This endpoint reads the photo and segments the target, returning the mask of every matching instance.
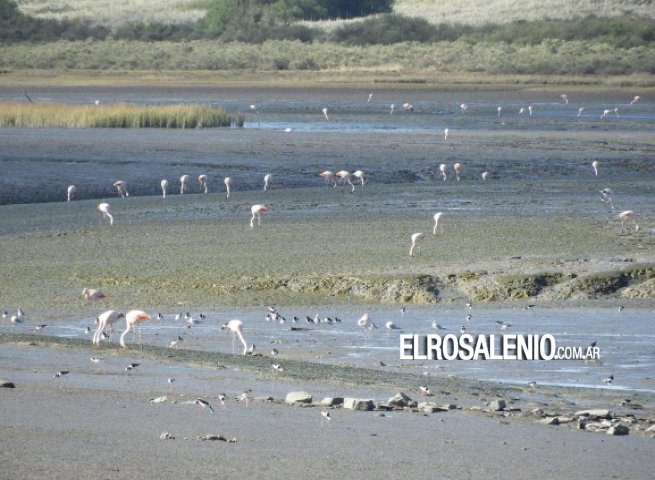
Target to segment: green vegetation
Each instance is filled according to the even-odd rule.
[[[47,127],[80,128],[98,127],[103,128],[199,128],[218,127],[235,125],[242,126],[245,119],[240,115],[235,118],[231,116],[223,109],[200,105],[143,106],[128,104],[96,105],[79,105],[55,103],[12,103],[0,103],[0,127],[42,128]]]

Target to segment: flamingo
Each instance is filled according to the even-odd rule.
[[[449,130],[450,129],[446,128],[444,130],[444,140],[445,142],[448,138]]]
[[[124,198],[129,196],[129,194],[126,187],[126,183],[121,180],[117,180],[119,181],[114,182],[113,186],[116,187],[118,195]]]
[[[488,179],[489,172],[487,171],[483,171],[485,172],[482,172],[481,176],[483,181],[486,181],[487,177]]]
[[[264,191],[267,191],[270,187],[270,182],[272,178],[272,174],[269,173],[264,176]]]
[[[77,189],[75,185],[69,185],[67,189],[67,202],[70,202],[73,198],[74,194],[76,193]]]
[[[92,343],[95,345],[99,345],[101,336],[106,327],[110,326],[116,321],[121,319],[125,317],[125,315],[115,310],[107,310],[101,314],[98,318],[98,326],[93,336]]]
[[[457,180],[460,181],[460,176],[462,169],[462,167],[461,163],[458,162],[453,165],[453,168],[455,172]]]
[[[617,118],[619,117],[618,112],[618,108],[614,107],[616,108],[610,109],[605,109],[600,117],[602,120],[602,118],[606,118],[611,112],[615,113]]]
[[[326,184],[331,184],[335,189],[337,185],[337,183],[335,179],[335,173],[329,170],[327,170],[320,173],[319,172],[319,176],[323,177]]]
[[[252,228],[254,228],[254,221],[256,217],[258,225],[261,225],[261,213],[266,212],[270,211],[269,210],[267,206],[263,204],[256,204],[251,207],[252,219],[251,217],[250,226]]]
[[[413,255],[414,248],[421,248],[418,244],[418,242],[422,240],[425,236],[425,234],[423,233],[418,232],[411,235],[411,245],[409,254],[411,258]]]
[[[390,103],[390,114],[393,114],[395,106],[396,105],[392,103],[391,105]]]
[[[120,343],[121,347],[125,348],[125,344],[124,339],[127,334],[130,330],[134,330],[137,323],[147,320],[151,318],[149,314],[141,310],[131,310],[125,315],[126,323],[127,328],[122,334],[120,338]]]
[[[166,198],[166,192],[169,184],[168,180],[164,179],[162,179],[160,183],[161,188],[162,190],[162,194],[163,198]]]
[[[404,111],[412,111],[414,110],[414,106],[411,104],[406,102],[402,104],[402,107]]]
[[[622,226],[621,233],[623,233],[624,228],[624,224],[626,221],[630,222],[634,225],[635,229],[635,232],[638,232],[639,227],[635,220],[636,216],[634,211],[632,210],[627,210],[620,213],[619,216],[622,222]]]
[[[503,107],[499,106],[497,108],[497,115],[500,117],[501,116],[502,108]]]
[[[356,170],[358,171],[353,172],[352,176],[360,180],[362,186],[364,185],[365,181],[364,176],[364,172],[361,170]]]
[[[249,110],[254,113],[257,113],[257,108],[255,104],[251,104],[249,107]]]
[[[566,94],[561,94],[560,97],[564,102],[566,104],[570,103],[569,102],[568,98]]]
[[[518,114],[521,115],[523,115],[525,111],[525,108],[523,107],[522,106],[519,110]]]
[[[367,328],[365,329],[371,330],[377,327],[373,321],[369,319],[369,315],[370,314],[366,313],[360,317],[357,321],[357,325],[362,328]]]
[[[243,346],[243,355],[246,355],[248,351],[248,345],[243,335],[243,321],[236,319],[226,322],[221,328],[221,330],[228,330],[232,332],[233,336],[233,354],[235,351],[235,343],[236,337],[238,337]]]
[[[346,183],[350,185],[351,187],[351,193],[354,192],[355,187],[351,180],[351,173],[347,171],[343,170],[339,171],[335,174],[339,178],[338,183]]]
[[[83,296],[86,300],[91,300],[94,305],[96,300],[101,300],[106,298],[106,295],[101,291],[97,289],[94,289],[84,288],[82,292]]]
[[[640,98],[639,94],[638,96],[637,94],[630,103],[631,105],[636,103],[639,102]]]
[[[207,175],[202,174],[197,177],[198,181],[203,189],[205,194],[208,193],[208,179]]]
[[[184,194],[189,182],[191,177],[190,176],[185,174],[180,177],[180,194]]]
[[[584,107],[580,107],[578,110],[578,114],[577,117],[580,118],[583,111],[584,111]]]
[[[599,163],[598,160],[594,160],[591,165],[595,173],[595,176],[598,176],[598,167]]]
[[[328,108],[326,107],[322,109],[322,112],[327,122],[328,120],[329,122],[328,112]]]
[[[445,164],[440,164],[439,169],[444,182],[447,178],[447,165]]]
[[[528,110],[530,118],[533,114],[533,108],[530,104],[530,106],[528,106]]]
[[[467,112],[469,108],[469,106],[467,104],[463,103],[460,106],[460,111],[463,113]]]
[[[233,183],[233,179],[229,176],[224,178],[224,183],[226,187],[226,199],[229,199],[230,194],[230,190]]]
[[[604,189],[600,191],[600,192],[602,196],[601,201],[610,205],[612,211],[614,211],[613,196],[613,192],[612,190],[608,188],[604,188]]]
[[[374,95],[374,93],[370,93],[368,97],[367,103],[370,103]]]
[[[110,225],[113,225],[113,217],[110,212],[110,204],[108,203],[100,203],[97,208],[103,214],[103,218],[109,218],[110,222]]]
[[[433,228],[433,234],[435,235],[437,234],[438,224],[440,219],[443,215],[443,212],[438,212],[433,215],[433,218],[435,222],[435,224]]]

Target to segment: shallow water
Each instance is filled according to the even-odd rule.
[[[553,308],[537,307],[528,310],[516,307],[472,309],[470,322],[466,320],[468,310],[413,306],[408,307],[403,315],[398,307],[340,307],[287,307],[280,312],[287,319],[284,324],[265,321],[266,309],[227,309],[220,312],[205,312],[207,319],[189,329],[183,320],[175,321],[173,312],[164,312],[164,321],[152,320],[143,324],[136,338],[127,337],[128,342],[140,339],[147,344],[166,346],[179,335],[184,338],[179,348],[227,352],[232,350],[231,334],[220,331],[220,327],[227,319],[238,318],[244,322],[244,333],[248,344],[256,344],[256,351],[268,356],[272,348],[279,349],[279,356],[270,362],[284,365],[284,359],[303,359],[331,364],[393,369],[426,375],[426,383],[437,383],[440,377],[454,375],[479,380],[525,385],[532,380],[542,385],[612,389],[655,393],[655,325],[650,309],[626,309],[620,313],[614,308]],[[504,333],[541,335],[550,334],[556,339],[557,346],[585,348],[595,340],[600,350],[600,360],[452,360],[448,361],[400,360],[400,334],[424,334],[437,333],[430,327],[434,320],[448,329],[439,334],[459,334],[460,326],[467,325],[470,334],[501,335],[495,323],[501,321],[512,325]],[[42,331],[50,335],[91,338],[83,332],[86,326],[94,327],[91,319],[56,320]],[[356,320],[366,311],[379,328],[370,331],[357,327]],[[304,317],[340,318],[342,323],[333,325],[308,323]],[[0,331],[29,331],[32,327],[25,325],[8,325],[4,323]],[[392,331],[385,328],[386,321],[392,321],[401,329]],[[122,324],[111,338],[115,344],[122,329]],[[610,386],[603,382],[611,373],[615,381]],[[302,331],[290,331],[291,326],[303,327]],[[234,351],[241,352],[242,348],[237,340]],[[292,320],[294,316],[300,317],[296,325]],[[197,320],[199,312],[190,312]]]

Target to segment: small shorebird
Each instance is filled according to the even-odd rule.
[[[271,367],[275,375],[276,375],[284,370],[282,366],[279,364],[272,364],[272,366]]]
[[[528,387],[533,391],[535,391],[537,387],[537,382],[535,381],[529,381],[528,383]]]
[[[438,321],[433,321],[432,324],[432,328],[438,330],[446,330],[446,327],[443,326],[438,323],[436,322]]]
[[[129,372],[137,368],[137,367],[141,365],[138,363],[130,363],[125,369],[126,372]]]
[[[460,333],[464,334],[465,333],[469,330],[468,329],[466,326],[461,326],[460,329]]]
[[[41,324],[36,326],[32,329],[35,331],[39,331],[48,326],[47,324]]]
[[[320,410],[321,418],[321,426],[326,425],[324,424],[331,425],[331,423],[332,417],[331,417],[329,412],[324,410]]]
[[[250,406],[253,400],[252,393],[252,389],[248,389],[241,394],[239,398],[240,400],[245,402],[246,407]]]
[[[609,385],[612,384],[612,383],[614,379],[614,375],[612,373],[608,378],[604,379],[603,382],[604,383]]]
[[[211,412],[210,413],[214,414],[214,410],[210,404],[206,401],[205,400],[200,398],[196,398],[194,401],[194,404],[206,409],[207,409]]]
[[[428,386],[424,386],[422,385],[418,387],[421,394],[421,396],[431,396],[430,390]]]
[[[274,357],[278,355],[279,353],[278,349],[277,348],[273,348],[271,351],[271,356]]]
[[[220,402],[222,407],[225,408],[226,406],[226,394],[222,393],[220,393],[217,397],[217,398]]]
[[[59,378],[64,376],[70,373],[70,371],[64,370],[56,372],[53,376],[53,378]]]
[[[102,363],[101,362],[105,359],[92,356],[94,357],[90,357],[90,361],[96,364]]]
[[[401,327],[399,327],[396,325],[395,325],[393,321],[388,321],[385,323],[385,327],[389,330],[394,330],[401,329]]]

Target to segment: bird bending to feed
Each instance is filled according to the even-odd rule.
[[[485,172],[482,172],[481,176],[483,181],[486,181],[487,177],[488,179],[489,172],[487,171],[483,171]]]
[[[578,110],[578,114],[577,117],[580,118],[582,113],[583,113],[584,109],[585,111],[584,107],[580,107]]]
[[[270,182],[272,178],[272,174],[269,173],[264,176],[264,191],[267,191],[270,187]]]
[[[468,111],[469,107],[466,103],[462,103],[460,106],[460,111],[463,113]]]
[[[601,201],[610,205],[612,211],[614,211],[613,196],[613,192],[610,188],[605,188],[599,192],[602,194]]]
[[[233,336],[233,354],[235,350],[235,341],[236,337],[238,337],[243,346],[243,355],[246,355],[248,351],[248,346],[243,335],[243,321],[236,319],[226,322],[221,328],[221,330],[228,330],[232,332]]]
[[[442,163],[439,167],[440,173],[444,182],[447,178],[447,165]]]
[[[402,329],[396,325],[395,325],[393,321],[388,321],[385,323],[385,327],[389,330],[391,330]]]
[[[211,412],[210,413],[214,414],[214,410],[210,404],[206,401],[200,398],[196,398],[194,401],[194,404],[206,409],[207,409]]]
[[[364,176],[364,172],[361,170],[355,170],[357,171],[353,172],[352,176],[360,180],[361,185],[363,186],[365,181]]]
[[[595,174],[595,176],[598,176],[598,168],[599,164],[598,160],[593,160],[591,164]]]
[[[332,417],[331,417],[329,412],[324,410],[320,410],[321,418],[321,425],[328,424],[326,425],[330,425],[331,423]]]
[[[270,211],[269,210],[267,206],[263,204],[256,204],[251,207],[251,213],[252,215],[250,223],[250,227],[254,229],[254,221],[256,217],[257,219],[257,223],[260,227],[261,225],[261,213],[266,212]]]
[[[326,184],[331,184],[335,189],[337,185],[337,181],[336,181],[334,172],[327,170],[326,170],[320,173],[319,172],[319,176],[323,177]]]
[[[603,383],[608,384],[612,384],[612,383],[614,379],[614,375],[612,373],[609,377],[603,380]]]
[[[377,327],[373,321],[369,319],[369,315],[370,314],[366,313],[360,317],[357,321],[357,325],[362,328],[366,328],[370,330]]]
[[[453,168],[455,172],[456,178],[459,182],[460,180],[460,175],[462,170],[462,166],[460,162],[453,164]]]
[[[229,176],[224,178],[224,183],[226,187],[226,199],[229,199],[231,187],[233,183],[233,179]]]
[[[75,192],[76,194],[77,189],[75,185],[69,185],[67,189],[67,202],[69,202],[73,199]]]
[[[130,330],[134,330],[137,323],[150,319],[150,315],[142,310],[130,310],[125,316],[127,329],[123,333],[120,338],[120,343],[121,347],[125,348],[125,344],[124,339],[127,334]]]
[[[197,177],[197,179],[199,183],[203,189],[205,194],[208,193],[208,179],[207,175],[202,174]]]
[[[602,120],[602,118],[606,118],[609,114],[614,113],[618,119],[619,115],[618,114],[618,108],[614,107],[616,108],[610,109],[605,109],[600,117]]]
[[[561,94],[560,97],[564,102],[566,104],[570,103],[569,102],[568,98],[566,94]]]
[[[92,343],[95,345],[99,345],[101,336],[105,329],[110,326],[116,321],[125,317],[124,314],[119,312],[115,310],[107,310],[101,314],[98,318],[98,326],[93,336]]]
[[[328,120],[329,122],[328,112],[328,108],[326,107],[322,109],[322,112],[327,122]]]
[[[374,93],[370,93],[368,97],[367,103],[371,103],[370,102],[372,99],[374,95]]]
[[[413,255],[413,252],[415,248],[420,249],[420,245],[418,245],[418,242],[422,240],[425,236],[425,234],[423,233],[418,232],[411,235],[411,245],[409,253],[410,257],[414,256]]]
[[[433,234],[435,235],[438,233],[437,232],[439,221],[443,214],[443,212],[438,212],[433,215],[433,218],[435,222],[435,224],[433,228]]]
[[[180,177],[180,194],[184,194],[188,186],[188,184],[190,180],[190,175],[185,174]]]
[[[160,183],[161,188],[162,192],[162,197],[165,198],[166,198],[167,189],[169,184],[168,180],[164,179],[162,179]]]
[[[636,222],[636,215],[634,211],[632,210],[627,210],[625,211],[624,211],[619,214],[619,218],[621,219],[622,224],[621,233],[623,233],[624,229],[624,222],[628,222],[634,225],[635,229],[635,232],[638,232],[639,228],[638,224]]]
[[[351,193],[354,192],[355,188],[354,184],[352,183],[351,176],[352,176],[350,172],[343,170],[339,171],[334,174],[339,178],[338,183],[341,184],[346,183],[351,186]]]
[[[402,104],[402,107],[404,111],[412,111],[414,110],[414,106],[411,104],[406,102]]]
[[[94,289],[84,288],[82,292],[83,296],[86,300],[91,300],[94,305],[96,300],[101,300],[106,298],[106,295],[101,291],[97,289]]]
[[[116,187],[118,195],[124,198],[129,196],[125,182],[121,180],[117,180],[119,181],[114,182],[113,186]]]
[[[105,218],[109,218],[110,222],[110,225],[113,225],[113,216],[111,215],[110,208],[110,204],[108,203],[100,203],[97,207],[100,212],[102,213],[104,219]]]
[[[640,98],[640,96],[636,95],[638,96],[634,96],[633,100],[630,103],[631,105],[636,103],[639,102]]]

